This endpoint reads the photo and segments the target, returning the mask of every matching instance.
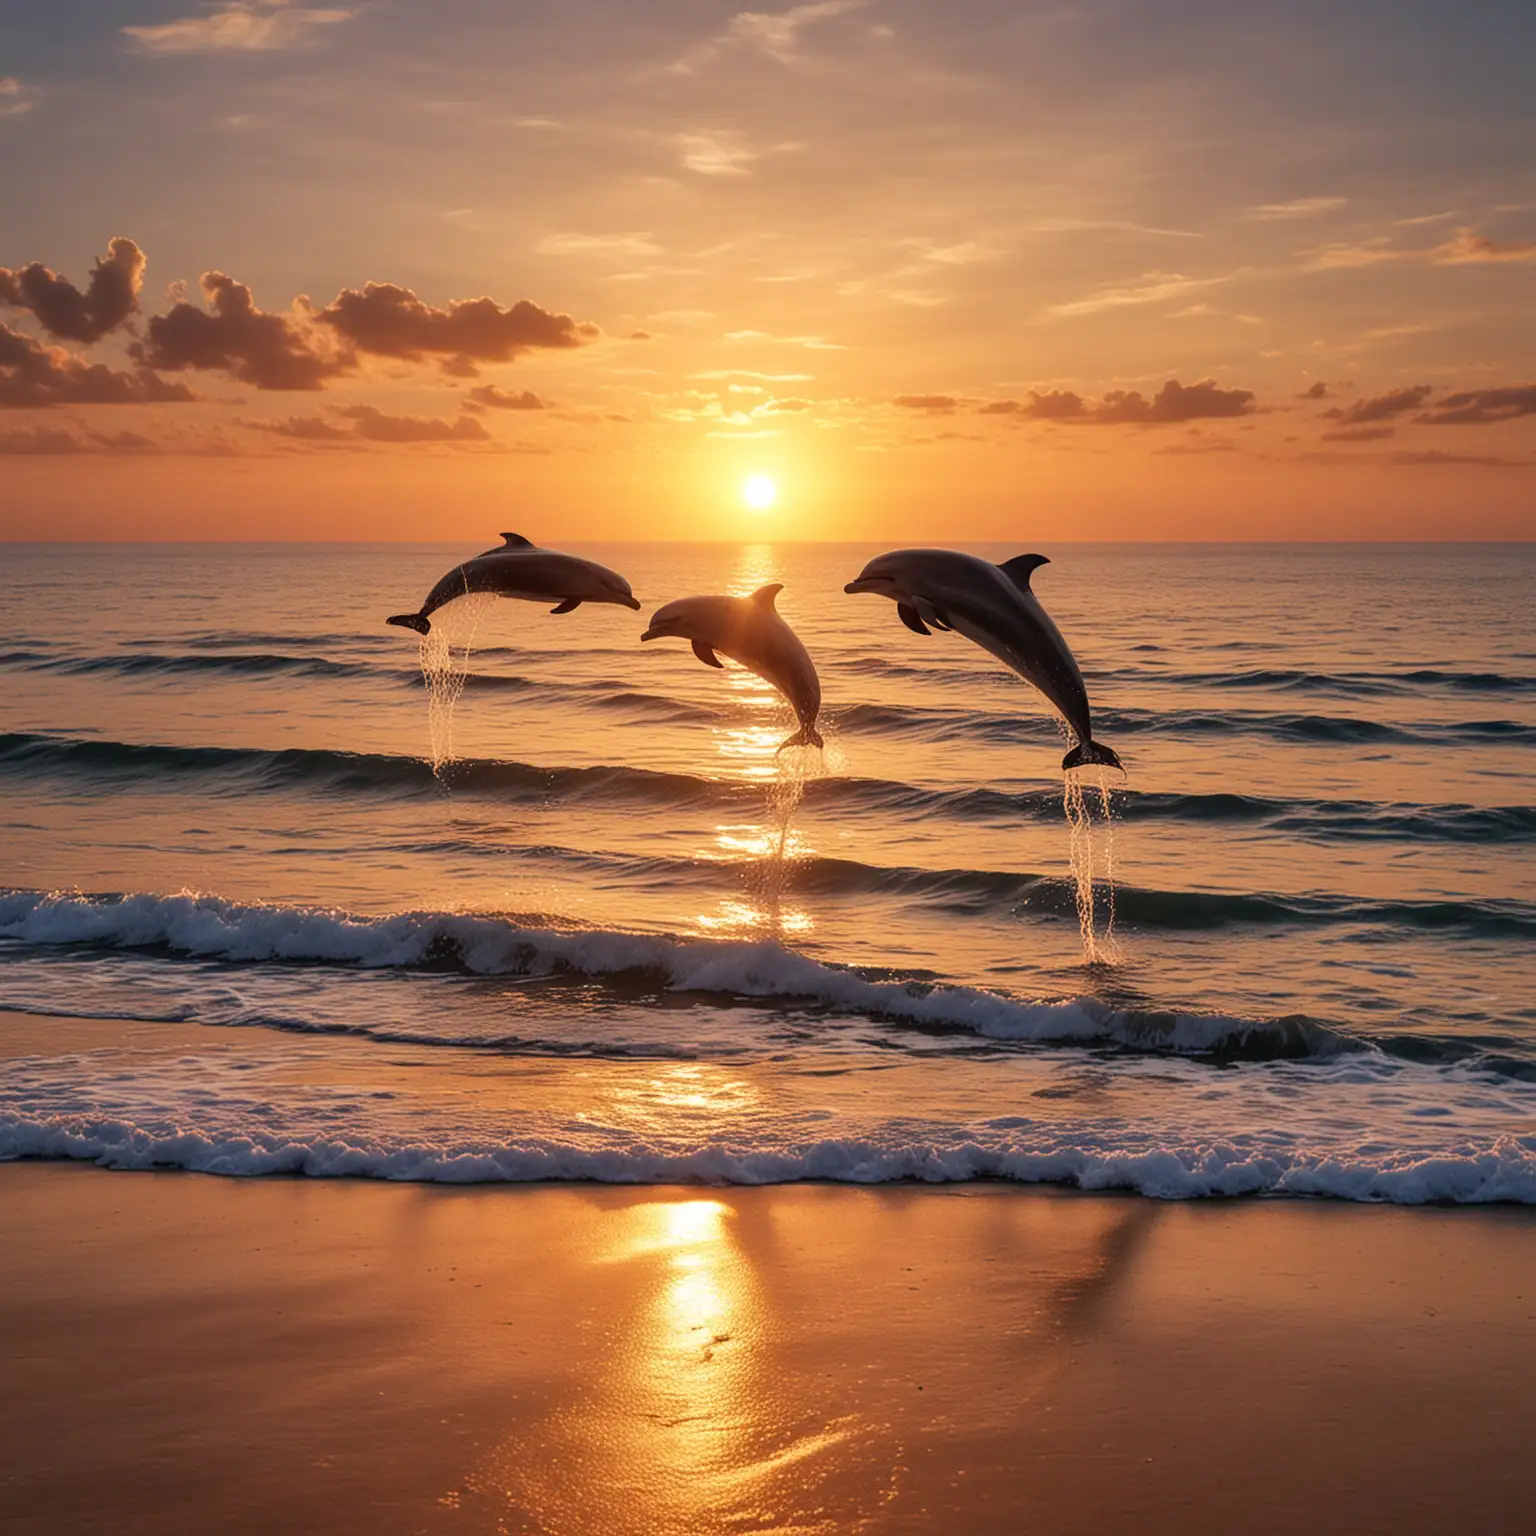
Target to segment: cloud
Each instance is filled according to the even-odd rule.
[[[1536,261],[1536,242],[1499,243],[1477,233],[1469,227],[1460,227],[1450,241],[1430,251],[1428,258],[1431,263],[1439,265],[1464,265]]]
[[[1324,413],[1325,419],[1336,421],[1341,427],[1365,425],[1387,421],[1421,407],[1433,390],[1429,384],[1396,389],[1378,397],[1359,400],[1349,407],[1335,407]]]
[[[1187,386],[1169,379],[1150,401],[1137,391],[1108,390],[1096,406],[1090,406],[1081,395],[1069,390],[1032,391],[1022,400],[988,401],[977,408],[981,414],[1012,415],[1031,420],[1071,424],[1100,425],[1168,425],[1206,419],[1231,419],[1252,413],[1253,391],[1221,388],[1209,380]]]
[[[491,435],[477,419],[462,415],[451,424],[443,419],[388,415],[372,405],[353,405],[336,408],[337,414],[353,422],[356,435],[366,441],[385,443],[474,442],[491,440]]]
[[[261,311],[255,304],[250,288],[219,271],[203,273],[200,287],[213,312],[179,301],[167,313],[148,320],[145,340],[131,349],[136,359],[151,368],[172,371],[191,369],[224,371],[261,390],[319,390],[327,380],[356,366],[350,355],[328,353],[310,331],[283,314]]]
[[[279,420],[244,422],[251,428],[302,441],[328,443],[357,441],[356,434],[340,427],[320,416],[295,416]]]
[[[477,387],[469,392],[464,406],[465,410],[480,410],[491,409],[521,411],[532,411],[548,409],[550,402],[529,390],[518,392],[507,392],[493,385]]]
[[[32,110],[35,105],[35,91],[23,84],[16,76],[0,77],[0,119],[18,117]]]
[[[109,433],[86,429],[83,435],[64,428],[37,426],[30,428],[0,433],[0,455],[23,456],[46,456],[114,452],[143,452],[158,447],[152,440],[140,434],[129,431]]]
[[[1254,392],[1240,389],[1222,389],[1210,380],[1187,386],[1169,379],[1149,402],[1138,392],[1111,391],[1105,394],[1092,419],[1097,422],[1154,425],[1179,423],[1203,419],[1227,419],[1250,414]]]
[[[138,51],[168,55],[205,52],[268,51],[296,47],[311,41],[318,30],[351,20],[358,14],[355,9],[321,8],[289,4],[289,0],[234,0],[207,15],[188,17],[157,25],[123,27],[122,33]]]
[[[1348,199],[1335,196],[1314,196],[1281,203],[1258,205],[1249,209],[1246,217],[1253,221],[1268,222],[1312,218],[1345,207]]]
[[[1513,460],[1496,456],[1440,452],[1436,450],[1394,453],[1389,460],[1392,465],[1402,467],[1448,465],[1523,468],[1536,467],[1531,461]]]
[[[146,261],[139,247],[130,239],[115,236],[109,243],[108,253],[95,262],[87,288],[83,293],[73,283],[36,261],[16,270],[0,267],[0,305],[29,310],[49,334],[64,339],[90,344],[118,327],[136,310]]]
[[[1392,426],[1367,426],[1350,427],[1323,433],[1322,440],[1333,442],[1359,442],[1381,440],[1394,437],[1396,428]]]
[[[741,50],[763,54],[787,65],[798,57],[802,33],[810,27],[868,7],[872,0],[812,0],[779,13],[745,11],[737,13],[717,36],[689,50],[669,67],[671,73],[690,74],[730,51]]]
[[[628,257],[640,257],[660,254],[663,248],[656,243],[649,232],[634,232],[603,235],[565,232],[551,234],[540,239],[533,247],[534,254],[554,256],[571,255],[610,255]]]
[[[46,345],[0,324],[0,408],[41,409],[58,405],[174,403],[196,400],[196,395],[187,387],[162,380],[146,366],[128,373],[90,362],[64,349]]]
[[[1310,259],[1304,270],[1311,272],[1353,269],[1403,259],[1405,253],[1390,249],[1385,238],[1380,237],[1358,244],[1332,244],[1302,251],[1297,254]]]
[[[753,415],[777,415],[806,413],[815,409],[816,402],[798,397],[788,397],[770,399],[754,409]]]
[[[1418,421],[1431,425],[1489,425],[1536,413],[1536,383],[1455,393],[1442,398]]]
[[[345,289],[315,317],[360,352],[412,361],[432,356],[443,360],[446,370],[458,376],[475,376],[479,362],[507,362],[534,349],[572,349],[601,336],[599,326],[547,311],[527,299],[503,309],[488,297],[452,302],[445,308],[430,306],[409,289],[394,284],[370,282],[361,290]]]
[[[375,443],[393,445],[482,443],[494,440],[481,422],[465,414],[451,422],[438,418],[389,415],[372,405],[333,406],[333,415],[353,424],[349,429],[322,415],[296,416],[278,420],[245,422],[247,427],[303,442],[336,446]]]
[[[948,394],[906,394],[895,396],[892,403],[901,408],[932,414],[952,414],[960,403],[956,397]]]
[[[1329,387],[1326,382],[1316,381],[1297,397],[1306,400],[1318,400],[1329,398]]]
[[[1226,281],[1226,277],[1206,278],[1190,278],[1180,274],[1154,272],[1145,274],[1126,285],[1105,289],[1084,298],[1049,307],[1046,314],[1057,317],[1072,317],[1113,309],[1156,302]]]
[[[714,131],[710,130],[678,135],[676,142],[681,152],[683,167],[702,175],[725,177],[736,177],[750,174],[749,167],[760,156],[747,143],[742,135],[733,131]]]

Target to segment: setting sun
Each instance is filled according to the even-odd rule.
[[[765,475],[755,475],[746,481],[743,487],[743,498],[748,507],[756,511],[765,511],[772,507],[777,499],[777,489],[774,481]]]

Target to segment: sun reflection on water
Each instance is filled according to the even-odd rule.
[[[717,771],[725,778],[763,785],[767,791],[764,817],[760,820],[723,822],[715,828],[713,843],[696,851],[700,859],[742,865],[746,891],[719,898],[713,910],[693,914],[693,926],[712,935],[806,936],[815,929],[814,919],[806,908],[784,902],[783,891],[790,864],[815,857],[817,851],[804,829],[791,825],[804,793],[807,753],[780,754],[779,747],[793,726],[792,712],[774,687],[743,667],[730,667],[723,676],[746,718],[741,723],[716,727],[711,732]],[[783,577],[772,545],[744,547],[729,587],[734,595],[744,595]]]

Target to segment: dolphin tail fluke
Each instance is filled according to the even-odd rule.
[[[1064,771],[1091,765],[1102,765],[1112,767],[1124,773],[1123,765],[1113,750],[1090,739],[1080,744],[1068,752],[1063,759],[1062,766]]]
[[[430,631],[430,624],[427,618],[418,613],[397,615],[387,618],[386,624],[408,628],[423,636],[427,635]]]
[[[781,743],[776,751],[781,752],[791,747],[804,746],[811,746],[821,749],[824,745],[824,739],[814,726],[805,726],[798,732]]]

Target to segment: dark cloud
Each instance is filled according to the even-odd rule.
[[[145,341],[134,346],[133,355],[148,367],[170,371],[190,369],[224,371],[261,390],[302,391],[323,389],[325,381],[356,366],[349,354],[329,354],[309,332],[284,315],[259,310],[249,287],[219,271],[205,272],[200,284],[212,312],[182,301],[165,314],[149,319]]]
[[[1342,427],[1365,425],[1387,421],[1419,408],[1433,391],[1429,384],[1396,389],[1380,396],[1359,400],[1349,407],[1335,407],[1324,413],[1325,419],[1336,421]]]
[[[1236,445],[1228,441],[1220,440],[1200,443],[1178,443],[1152,450],[1158,455],[1181,456],[1231,452],[1235,450]]]
[[[1329,398],[1329,387],[1327,383],[1319,381],[1314,383],[1308,388],[1297,397],[1304,400],[1318,400]]]
[[[186,402],[198,398],[187,386],[169,383],[144,366],[132,371],[116,371],[102,364],[93,364],[65,349],[46,345],[0,324],[0,408],[39,409],[62,405],[100,405]]]
[[[1417,420],[1430,425],[1489,425],[1536,413],[1536,383],[1451,394],[1443,398]]]
[[[255,429],[306,442],[335,443],[351,443],[357,441],[356,434],[318,416],[295,416],[273,421],[252,421],[244,424]]]
[[[464,409],[480,410],[489,409],[519,411],[532,411],[548,409],[551,403],[529,390],[508,392],[492,385],[475,388],[469,391]]]
[[[0,455],[21,456],[50,456],[121,451],[136,452],[155,449],[156,443],[140,434],[126,431],[109,433],[88,430],[82,435],[64,428],[39,426],[0,433]]]
[[[1338,442],[1360,442],[1380,440],[1395,436],[1395,427],[1389,425],[1381,426],[1366,425],[1325,432],[1321,435],[1323,441]]]
[[[654,339],[653,333],[642,329],[638,329],[630,332],[629,339],[635,341],[649,341]]]
[[[902,408],[934,414],[945,414],[952,413],[959,403],[956,397],[943,394],[909,394],[894,397],[893,403]]]
[[[389,443],[468,442],[491,440],[491,436],[482,423],[470,416],[460,416],[453,424],[441,419],[388,415],[371,405],[354,405],[337,408],[337,414],[354,422],[354,431],[358,437],[372,442]]]
[[[1391,456],[1390,463],[1398,467],[1410,467],[1438,465],[1519,468],[1531,468],[1536,466],[1532,461],[1513,460],[1496,456],[1440,452],[1436,450],[1397,453]]]
[[[1082,396],[1070,390],[1032,391],[1022,400],[996,400],[979,406],[980,414],[1016,416],[1028,420],[1075,424],[1169,425],[1207,419],[1230,419],[1251,413],[1254,392],[1238,389],[1221,389],[1212,380],[1186,386],[1169,379],[1150,401],[1137,391],[1108,391],[1097,405],[1089,405]]]
[[[16,270],[0,267],[0,304],[30,311],[50,336],[90,344],[122,325],[136,309],[146,261],[139,247],[131,239],[116,237],[110,241],[107,254],[95,262],[88,285],[83,292],[69,280],[36,261]]]
[[[1170,379],[1149,402],[1138,392],[1111,391],[1105,394],[1099,407],[1092,415],[1092,421],[1110,424],[1121,423],[1152,425],[1174,424],[1204,419],[1230,419],[1251,413],[1254,396],[1252,390],[1222,389],[1210,380],[1187,386]]]
[[[431,307],[410,290],[394,284],[369,282],[360,290],[346,289],[315,316],[357,351],[412,361],[436,356],[454,376],[474,376],[478,362],[506,362],[535,349],[571,349],[585,344],[602,334],[596,325],[549,312],[526,299],[504,309],[488,297],[451,302],[446,308]]]
[[[463,414],[452,422],[437,418],[389,415],[374,406],[361,404],[330,408],[335,417],[352,425],[344,426],[322,415],[296,416],[278,420],[246,422],[248,427],[298,441],[314,444],[358,446],[367,443],[398,445],[441,443],[480,443],[494,440],[479,420]]]

